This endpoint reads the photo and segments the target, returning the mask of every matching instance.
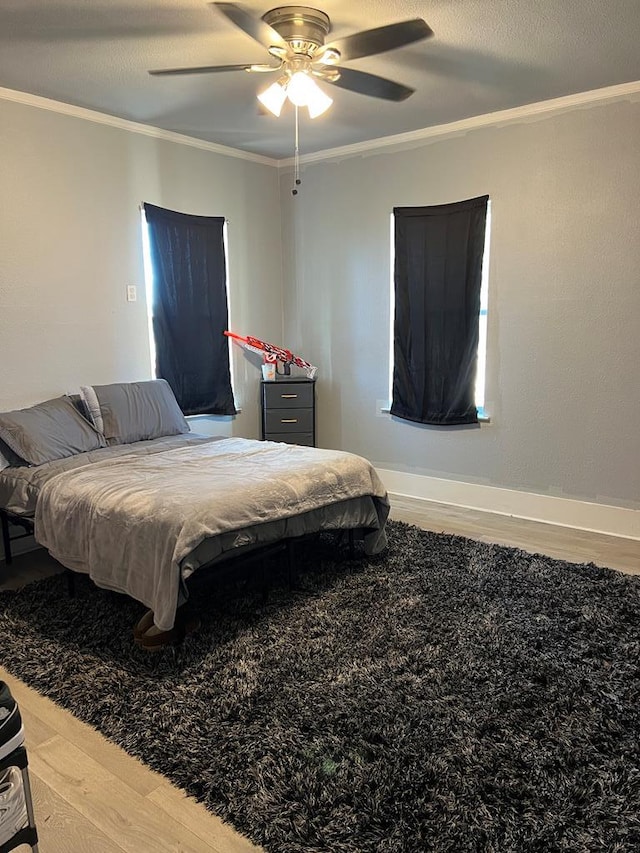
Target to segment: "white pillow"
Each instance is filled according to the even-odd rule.
[[[80,386],[80,396],[86,408],[88,414],[95,427],[100,433],[104,434],[104,424],[100,407],[96,393],[92,386]]]

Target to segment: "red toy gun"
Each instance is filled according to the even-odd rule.
[[[227,330],[223,334],[236,341],[246,349],[252,351],[260,353],[264,356],[265,361],[279,361],[283,363],[284,367],[283,373],[287,375],[290,373],[290,365],[293,364],[307,372],[308,378],[314,379],[317,372],[317,368],[297,355],[294,355],[291,351],[250,336],[243,337]]]

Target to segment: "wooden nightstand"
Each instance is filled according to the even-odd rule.
[[[287,377],[273,381],[261,380],[262,439],[308,446],[315,446],[316,441],[315,430],[315,380],[305,378]]]

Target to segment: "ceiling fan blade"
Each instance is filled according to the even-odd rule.
[[[402,101],[409,97],[416,90],[385,78],[352,69],[339,67],[340,76],[337,80],[326,80],[339,87],[362,94],[393,101]]]
[[[400,47],[431,36],[433,32],[423,19],[417,18],[360,32],[332,42],[323,46],[322,50],[318,52],[317,56],[320,60],[323,53],[328,50],[338,50],[342,62],[376,54]]]
[[[151,70],[147,73],[154,76],[172,76],[193,74],[214,73],[233,71],[264,72],[275,71],[279,70],[280,66],[276,66],[248,64],[242,65],[233,65],[209,66],[186,68],[166,69]]]
[[[267,48],[275,46],[288,51],[288,45],[276,30],[262,20],[256,17],[237,4],[233,3],[214,2],[209,5],[216,8],[238,27],[255,40]]]

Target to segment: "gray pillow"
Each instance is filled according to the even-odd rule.
[[[23,465],[25,464],[24,460],[20,459],[4,442],[0,440],[0,471],[1,471],[10,466]]]
[[[94,423],[99,426],[109,445],[123,444],[190,432],[190,428],[176,400],[171,388],[164,379],[81,387],[81,396],[86,403]]]
[[[35,405],[29,408],[4,413],[0,413],[0,438],[12,452],[30,465],[37,465],[106,446],[104,439],[100,434],[88,421],[83,418],[68,397],[64,396]],[[10,464],[16,464],[9,458]]]

